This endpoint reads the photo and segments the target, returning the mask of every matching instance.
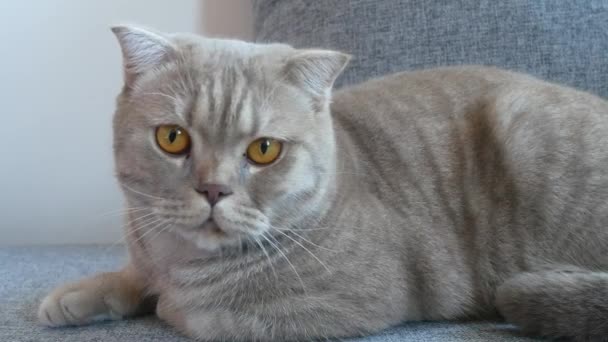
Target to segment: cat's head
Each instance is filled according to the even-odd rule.
[[[348,56],[338,52],[322,50],[300,50],[281,44],[254,44],[238,41],[210,39],[188,34],[164,34],[128,25],[112,28],[120,43],[123,55],[125,85],[118,99],[114,123],[114,140],[117,174],[130,206],[141,208],[140,215],[132,215],[131,230],[141,228],[138,235],[164,230],[178,235],[205,250],[238,245],[244,239],[263,241],[265,234],[276,232],[299,220],[323,210],[332,187],[335,173],[335,143],[329,108],[332,84],[349,60]]]

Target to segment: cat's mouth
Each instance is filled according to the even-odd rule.
[[[210,218],[205,221],[201,226],[201,231],[205,232],[205,233],[214,235],[219,237],[222,236],[226,235],[226,234],[221,228],[213,219],[211,216]]]
[[[202,224],[195,226],[193,230],[184,230],[179,232],[188,240],[194,242],[196,246],[204,250],[211,251],[217,250],[221,245],[225,244],[229,236],[214,220],[210,218],[203,222]]]

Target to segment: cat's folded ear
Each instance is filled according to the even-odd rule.
[[[284,67],[287,80],[312,95],[315,100],[321,101],[325,101],[329,98],[334,82],[344,69],[351,58],[349,54],[328,50],[300,50],[288,58]]]
[[[177,50],[170,40],[161,34],[152,30],[134,26],[126,25],[120,25],[111,27],[112,32],[117,36],[122,52],[125,84],[130,87],[141,73],[159,66],[175,56]]]

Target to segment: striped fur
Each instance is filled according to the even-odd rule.
[[[132,262],[123,272],[107,275],[130,290],[113,291],[97,285],[63,287],[50,295],[40,308],[41,321],[49,325],[88,323],[98,313],[121,318],[141,311],[141,306],[119,304],[126,293],[137,293],[142,305],[157,297],[156,314],[186,334],[202,341],[301,340],[369,334],[404,321],[505,317],[531,334],[596,340],[608,336],[608,143],[608,103],[597,97],[519,74],[483,67],[456,67],[392,75],[331,93],[331,86],[349,58],[335,51],[299,50],[280,44],[265,45],[210,39],[184,34],[164,35],[159,47],[157,33],[129,35],[131,28],[116,29],[128,65],[125,88],[119,97],[114,124],[117,174],[130,207],[143,207],[142,211],[129,211],[126,234]],[[154,126],[177,123],[191,132],[192,150],[188,157],[172,157],[161,152],[153,141]],[[255,167],[242,156],[250,142],[263,135],[285,141],[284,153],[274,165]],[[231,185],[235,192],[212,209],[192,187],[200,180]],[[200,230],[200,225],[212,215],[223,233]],[[87,300],[64,302],[66,292],[87,293]],[[98,310],[84,310],[95,299],[107,302]]]

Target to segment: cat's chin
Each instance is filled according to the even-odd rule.
[[[208,220],[195,229],[185,231],[180,229],[179,233],[184,239],[191,242],[199,249],[209,252],[214,252],[219,250],[223,246],[235,243],[228,233],[220,228],[217,223],[212,220]]]

